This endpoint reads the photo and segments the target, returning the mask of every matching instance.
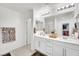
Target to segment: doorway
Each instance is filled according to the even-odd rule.
[[[26,45],[31,45],[32,37],[32,19],[30,17],[26,22]]]

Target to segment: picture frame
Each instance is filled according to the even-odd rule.
[[[16,32],[14,27],[1,27],[2,37],[2,43],[6,43],[11,42],[16,40]]]

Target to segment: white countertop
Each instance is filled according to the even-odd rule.
[[[61,41],[62,42],[74,44],[79,45],[79,39],[74,39],[70,38],[64,39],[63,37],[51,38],[47,36],[49,35],[42,36],[44,35],[33,35],[35,36],[44,38],[53,40],[57,41]]]

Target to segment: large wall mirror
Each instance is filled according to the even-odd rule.
[[[34,32],[40,31],[44,31],[46,34],[50,34],[50,33],[55,31],[55,20],[53,16],[48,16],[50,17],[43,17],[45,18],[41,20],[43,21],[37,20],[35,21],[35,25]]]
[[[49,34],[53,32],[57,33],[58,36],[68,36],[68,37],[72,35],[72,34],[73,29],[75,22],[77,25],[78,29],[79,27],[79,20],[78,22],[79,16],[77,16],[76,21],[76,22],[75,21],[74,16],[74,12],[72,11],[73,12],[68,12],[66,13],[53,16],[48,16],[41,19],[42,18],[39,19],[40,18],[36,18],[38,19],[40,20],[35,20],[35,26],[34,30],[37,32],[38,31],[43,31],[47,34]]]
[[[51,16],[50,17],[46,17],[45,20],[45,30],[47,34],[48,34],[55,31],[55,17]]]
[[[42,31],[43,29],[44,23],[42,21],[36,20],[36,30],[38,31]]]

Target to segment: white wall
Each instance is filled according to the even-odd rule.
[[[2,38],[0,36],[0,55],[4,54],[10,51],[12,51],[12,50],[22,46],[26,44],[26,34],[25,30],[26,32],[25,27],[25,23],[24,14],[25,16],[24,12],[23,14],[9,9],[8,8],[0,7],[0,27],[15,27],[16,29],[16,41],[11,42],[3,44],[2,42]],[[28,11],[26,16],[30,14],[29,13]],[[25,19],[27,20],[27,19],[29,16]]]

